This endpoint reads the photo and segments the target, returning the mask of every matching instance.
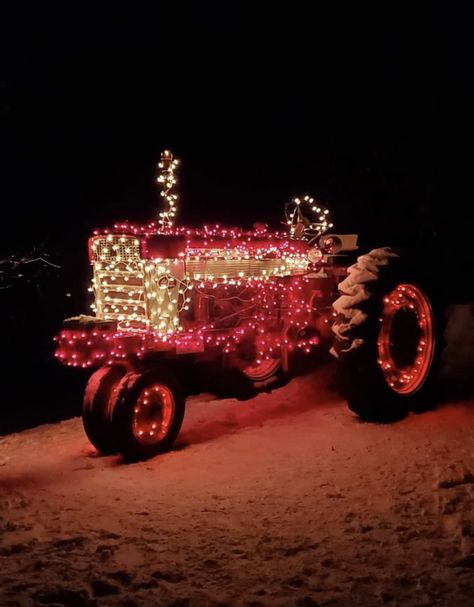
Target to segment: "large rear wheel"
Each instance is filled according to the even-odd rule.
[[[358,258],[357,263],[348,269],[348,277],[338,285],[341,296],[333,303],[336,317],[333,326],[335,339],[332,351],[338,359],[337,384],[340,393],[347,401],[350,409],[364,419],[375,421],[390,421],[404,416],[409,409],[420,409],[435,406],[437,394],[435,389],[443,344],[444,319],[436,289],[423,272],[417,271],[414,265],[415,261],[401,258],[389,248],[375,250]]]

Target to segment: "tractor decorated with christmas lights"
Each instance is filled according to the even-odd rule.
[[[186,398],[196,387],[227,396],[247,394],[287,374],[295,352],[309,353],[316,348],[326,348],[338,359],[337,385],[353,411],[368,419],[389,418],[430,386],[430,371],[436,358],[434,314],[426,293],[405,272],[401,258],[389,249],[376,249],[349,265],[357,247],[357,236],[331,234],[328,212],[309,196],[295,198],[285,206],[286,232],[271,232],[265,224],[256,224],[251,231],[216,226],[193,229],[174,226],[177,198],[174,191],[177,162],[169,152],[163,152],[159,166],[164,208],[157,222],[142,227],[118,223],[110,230],[96,231],[89,241],[89,256],[93,271],[94,316],[80,316],[65,320],[57,338],[56,358],[65,365],[95,369],[84,392],[83,417],[85,433],[101,454],[120,453],[128,459],[143,459],[170,449],[182,425]]]

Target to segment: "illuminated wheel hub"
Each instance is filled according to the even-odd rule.
[[[433,358],[435,341],[433,313],[428,298],[422,290],[412,284],[399,284],[391,293],[384,298],[384,305],[378,339],[378,361],[387,385],[396,393],[406,396],[413,394],[421,387],[429,372]]]
[[[141,391],[134,408],[132,421],[133,429],[133,434],[136,440],[143,445],[150,445],[161,441],[167,434],[172,423],[175,410],[175,403],[172,391],[167,386],[160,384],[155,384]]]

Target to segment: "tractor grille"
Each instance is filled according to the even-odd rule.
[[[96,315],[105,320],[116,320],[119,329],[145,329],[148,325],[142,264],[136,262],[124,263],[120,262],[116,264],[103,266],[100,262],[94,265],[94,283]]]
[[[259,278],[273,276],[279,276],[297,273],[306,270],[307,266],[307,259],[302,260],[298,258],[288,258],[284,259],[244,259],[190,260],[186,261],[186,273],[189,278],[199,280],[207,277],[220,278]]]
[[[116,321],[119,330],[130,331],[153,329],[164,333],[175,331],[179,325],[180,312],[187,309],[191,294],[186,291],[192,282],[217,279],[232,283],[244,278],[266,279],[275,276],[295,275],[304,272],[307,267],[306,259],[298,256],[266,259],[241,259],[229,257],[233,252],[221,251],[227,258],[161,259],[142,260],[140,256],[140,240],[134,236],[111,234],[104,236],[95,236],[90,243],[90,257],[93,264],[93,290],[96,302],[92,306],[99,319]]]
[[[140,261],[140,242],[135,236],[129,236],[109,235],[107,236],[94,238],[91,245],[92,253],[92,260],[107,263]]]
[[[110,235],[94,238],[91,243],[91,257],[94,267],[93,289],[95,294],[95,309],[97,317],[107,320],[116,320],[119,330],[138,330],[147,328],[148,322],[145,293],[143,264],[140,259],[140,242],[136,237],[120,235]]]

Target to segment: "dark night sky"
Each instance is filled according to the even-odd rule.
[[[153,9],[87,8],[82,3],[51,8],[24,5],[0,17],[1,71],[0,75],[1,163],[0,196],[4,218],[0,248],[3,255],[48,239],[47,249],[63,265],[60,279],[46,280],[32,299],[39,302],[43,330],[33,348],[49,353],[46,338],[64,315],[86,311],[86,239],[92,229],[123,219],[151,220],[160,200],[153,179],[160,150],[170,147],[183,161],[180,177],[181,194],[179,222],[195,224],[210,220],[250,226],[257,219],[278,226],[286,199],[296,194],[310,192],[331,208],[338,229],[360,232],[363,244],[397,244],[437,232],[442,243],[460,241],[451,235],[467,226],[459,215],[471,195],[468,181],[471,173],[472,54],[470,20],[450,5],[381,3],[377,9],[356,3],[313,3],[317,8],[301,10],[297,3],[265,9],[237,2],[181,4],[156,2]],[[14,322],[26,327],[24,304]],[[9,295],[1,305],[17,308],[15,296]]]

